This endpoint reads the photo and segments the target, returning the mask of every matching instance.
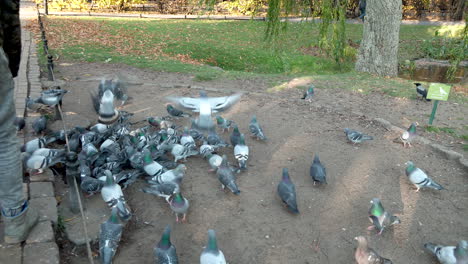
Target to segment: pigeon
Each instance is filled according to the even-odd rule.
[[[36,135],[38,135],[42,133],[47,128],[47,124],[48,116],[44,115],[43,115],[37,119],[32,123],[32,127]]]
[[[208,130],[213,128],[214,124],[210,114],[220,112],[228,109],[238,101],[240,100],[241,94],[235,94],[230,96],[220,97],[208,97],[204,91],[200,91],[200,98],[180,97],[168,97],[167,99],[179,105],[184,108],[195,112],[199,112],[199,116],[196,123],[198,129]]]
[[[304,92],[303,97],[300,99],[306,100],[310,102],[311,102],[312,98],[314,94],[314,86],[315,85],[311,84],[308,89]]]
[[[99,112],[98,112],[100,119],[100,121],[106,123],[115,121],[118,117],[118,112],[115,108],[114,105],[114,95],[110,90],[106,90],[103,94],[103,95],[100,102],[99,108]]]
[[[101,195],[103,199],[108,205],[108,206],[112,208],[117,207],[119,216],[122,220],[126,221],[130,219],[131,215],[130,209],[126,203],[123,193],[120,186],[116,183],[112,174],[109,170],[105,170],[104,173],[106,176],[106,181],[101,191]]]
[[[465,240],[461,240],[457,246],[446,246],[429,243],[424,244],[424,247],[436,256],[438,260],[441,264],[468,264],[468,242]]]
[[[344,131],[349,141],[353,143],[353,144],[360,143],[367,140],[373,140],[373,136],[369,136],[358,131],[347,128],[345,128]]]
[[[181,183],[187,168],[184,164],[179,164],[175,169],[169,170],[160,175],[155,176],[150,180],[152,180],[160,184],[164,183],[168,183],[172,182],[180,184]]]
[[[236,159],[237,159],[239,164],[239,168],[242,170],[245,170],[247,165],[247,161],[249,157],[249,149],[247,145],[245,145],[245,141],[244,134],[241,134],[239,142],[234,148],[234,155]]]
[[[109,125],[104,124],[100,123],[98,123],[95,125],[90,127],[90,131],[91,131],[101,134],[105,133],[112,127]]]
[[[128,99],[130,99],[131,98],[127,95],[127,91],[126,87],[120,79],[114,79],[116,80],[111,79],[107,79],[103,78],[100,83],[98,87],[98,92],[100,97],[102,98],[103,94],[106,90],[110,90],[115,96],[118,100],[122,101],[120,105],[124,105]]]
[[[413,83],[417,86],[416,87],[417,96],[423,100],[427,101],[431,101],[431,99],[427,99],[427,95],[428,91],[423,87],[421,83]]]
[[[65,150],[57,149],[42,148],[35,150],[32,155],[35,156],[33,155],[43,156],[47,158],[55,158],[53,157],[61,158],[65,159],[66,152]]]
[[[295,187],[290,178],[289,173],[287,168],[283,168],[282,177],[282,179],[278,185],[277,190],[277,192],[283,202],[288,209],[293,213],[298,214],[299,212],[298,207],[297,209],[296,194]]]
[[[47,90],[43,90],[40,97],[36,99],[30,99],[29,96],[26,100],[27,104],[26,102],[27,107],[31,109],[32,104],[38,103],[50,106],[54,106],[60,103],[63,97],[68,91],[63,89],[49,89]]]
[[[81,179],[80,187],[82,191],[86,192],[89,195],[93,195],[101,191],[104,185],[104,182],[98,179],[92,177],[86,176],[82,176]]]
[[[145,193],[147,193],[155,195],[164,198],[169,204],[169,199],[173,194],[178,193],[180,192],[180,188],[178,183],[174,182],[165,182],[165,183],[158,184],[160,183],[155,184],[151,184],[151,185],[142,189],[141,190]]]
[[[204,144],[208,144],[214,147],[214,148],[223,147],[227,147],[228,145],[216,132],[215,130],[210,130],[206,139],[206,143]]]
[[[211,169],[210,171],[215,171],[221,166],[222,162],[222,157],[216,154],[210,153],[205,156],[205,157],[208,161],[209,165],[210,165]]]
[[[170,239],[170,235],[171,229],[169,225],[167,225],[162,235],[161,239],[157,245],[154,250],[154,254],[156,261],[156,263],[161,264],[178,264],[178,259],[175,246],[171,243]]]
[[[229,190],[236,195],[240,195],[240,191],[236,183],[236,178],[234,174],[232,169],[229,166],[226,155],[223,155],[221,165],[218,167],[217,172],[217,176],[222,185],[222,188],[228,187]]]
[[[208,242],[200,257],[200,264],[226,264],[226,261],[223,253],[218,247],[217,243],[216,234],[214,230],[210,229],[209,231],[208,229]]]
[[[225,132],[227,130],[228,132],[231,126],[234,122],[231,120],[224,119],[224,118],[219,115],[216,116],[217,126],[220,128]]]
[[[262,129],[257,121],[256,116],[254,115],[251,120],[249,125],[249,129],[253,136],[257,138],[257,139],[264,140],[264,141],[268,139],[267,138],[264,134]]]
[[[182,136],[180,140],[180,144],[184,146],[189,149],[194,149],[196,148],[196,144],[194,139],[190,134],[188,128],[185,128],[183,132]]]
[[[208,156],[206,155],[212,154],[215,150],[215,148],[211,145],[209,145],[206,141],[205,144],[201,145],[199,151],[200,155],[203,155],[201,156],[205,158]]]
[[[356,238],[354,239],[358,241],[358,246],[355,252],[355,259],[357,263],[358,264],[392,264],[392,261],[388,259],[381,257],[376,251],[371,248],[368,247],[368,243],[365,237],[361,236],[358,237],[354,237]]]
[[[434,181],[430,178],[429,178],[425,172],[420,169],[416,167],[412,161],[409,161],[404,164],[407,166],[405,171],[407,176],[409,177],[410,182],[416,186],[417,188],[416,192],[418,192],[420,188],[431,188],[437,190],[443,190],[444,188],[439,184]]]
[[[174,157],[174,162],[176,162],[181,159],[183,159],[185,162],[187,157],[192,156],[198,154],[198,151],[195,149],[190,149],[182,145],[178,144],[175,144],[172,146],[171,153]]]
[[[402,142],[404,147],[406,147],[407,144],[409,148],[410,146],[411,148],[411,143],[414,138],[416,135],[416,127],[418,124],[419,123],[415,122],[411,124],[407,131],[404,131],[402,135],[400,137],[401,142]]]
[[[79,147],[80,147],[80,134],[78,133],[74,133],[74,134],[70,136],[68,141],[68,145],[70,149],[70,151],[77,152]]]
[[[61,156],[47,157],[40,155],[31,155],[29,152],[25,152],[21,155],[23,155],[23,161],[24,167],[25,167],[30,170],[37,170],[37,174],[43,173],[44,169],[54,165],[61,162],[63,163],[65,162],[65,158],[62,154]]]
[[[318,153],[317,155],[316,153],[312,164],[310,168],[310,176],[312,177],[314,185],[317,184],[327,184],[326,177],[326,168],[321,164]]]
[[[380,199],[376,198],[374,198],[369,202],[372,204],[369,210],[369,219],[373,225],[369,226],[368,230],[371,230],[375,228],[380,232],[377,234],[381,235],[384,229],[392,225],[401,223],[400,219],[396,216],[391,215],[391,214],[384,209]]]
[[[163,167],[157,162],[152,159],[150,151],[147,149],[145,149],[143,153],[144,154],[143,159],[144,164],[143,169],[149,176],[154,177],[162,174],[163,172]],[[136,155],[138,153],[137,151]]]
[[[105,222],[101,224],[100,228],[99,239],[99,251],[100,255],[101,263],[106,264],[111,264],[116,252],[122,235],[122,231],[123,227],[119,221],[116,208],[111,209],[111,215],[109,219]]]
[[[239,144],[241,134],[237,125],[234,125],[234,128],[230,136],[230,141],[232,146],[237,146],[235,145]],[[213,145],[212,143],[211,145]]]
[[[15,125],[17,131],[21,131],[25,126],[25,122],[24,118],[18,117],[16,117],[14,121],[14,125]]]
[[[184,198],[180,192],[174,194],[169,198],[169,202],[171,210],[175,213],[176,217],[176,222],[179,222],[179,218],[178,215],[181,214],[183,215],[182,222],[185,222],[186,218],[186,216],[189,206],[189,202],[185,197]]]
[[[132,184],[135,183],[139,176],[140,176],[144,173],[138,170],[123,170],[125,171],[120,171],[116,174],[114,175],[116,183],[117,183],[123,188],[121,189],[125,189]]]
[[[32,153],[36,150],[40,148],[42,148],[46,145],[53,142],[56,139],[45,138],[47,137],[44,137],[40,138],[36,138],[31,140],[26,143],[21,147],[21,151],[24,152]]]
[[[183,111],[180,110],[175,108],[173,105],[169,104],[167,104],[166,109],[169,114],[174,117],[191,117],[191,115],[183,112]]]

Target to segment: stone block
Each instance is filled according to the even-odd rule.
[[[48,181],[49,182],[53,182],[54,180],[54,176],[53,172],[49,169],[45,169],[43,173],[42,174],[34,175],[30,175],[30,181],[33,182],[44,182]]]
[[[55,198],[53,197],[46,197],[44,198],[38,198],[32,199],[29,201],[31,206],[35,207],[39,212],[39,221],[49,221],[56,222],[58,217],[57,210],[57,202]]]
[[[59,264],[59,251],[57,246],[55,242],[48,242],[46,243],[40,243],[26,244],[23,250],[23,264]]]
[[[21,257],[22,259],[22,249],[20,244],[12,245],[3,244],[1,245],[0,246],[0,263],[17,264],[21,264],[22,262]]]
[[[54,232],[53,230],[51,221],[44,221],[40,222],[33,228],[26,241],[27,244],[34,243],[54,242]]]
[[[55,197],[54,192],[53,184],[50,182],[31,182],[29,188],[30,186],[30,195],[31,199],[35,198],[48,197]]]

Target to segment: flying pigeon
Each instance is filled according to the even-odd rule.
[[[421,83],[413,83],[417,86],[416,87],[417,96],[423,100],[430,101],[431,101],[431,99],[427,99],[427,95],[428,91],[423,87]]]
[[[245,170],[247,165],[247,161],[249,157],[249,149],[247,145],[245,145],[245,141],[244,134],[241,134],[239,142],[234,148],[234,155],[236,159],[237,159],[239,164],[239,168],[242,170]]]
[[[183,215],[182,222],[185,222],[186,218],[186,216],[189,206],[189,202],[180,192],[174,194],[169,198],[169,202],[171,210],[175,213],[176,217],[176,222],[179,222],[179,218],[178,215],[181,214]]]
[[[32,127],[36,135],[38,135],[43,132],[47,128],[47,124],[48,116],[44,115],[42,115],[42,116],[35,120],[34,121],[32,124]]]
[[[311,102],[312,98],[314,94],[314,86],[315,85],[311,84],[308,89],[304,92],[303,97],[300,99],[306,100],[310,102]]]
[[[18,117],[16,117],[14,121],[14,125],[15,125],[17,131],[18,131],[22,130],[25,126],[25,122],[24,118]]]
[[[361,236],[358,237],[354,237],[356,238],[354,239],[358,241],[358,246],[355,252],[355,259],[357,263],[358,264],[392,264],[392,261],[388,259],[381,257],[376,251],[371,248],[368,247],[368,243],[365,237]]]
[[[119,116],[119,112],[115,109],[114,104],[114,95],[110,90],[106,90],[103,95],[100,101],[98,115],[99,113],[99,121],[102,123],[112,123],[117,120]]]
[[[326,169],[321,163],[318,154],[315,154],[315,156],[312,164],[310,168],[310,176],[312,177],[314,184],[323,184],[321,183],[327,184],[326,177]]]
[[[176,108],[172,105],[171,104],[167,104],[166,109],[169,114],[174,117],[191,117],[191,115],[180,110]]]
[[[204,91],[200,91],[200,98],[180,97],[168,97],[167,99],[179,105],[184,108],[195,112],[199,112],[199,116],[196,122],[197,128],[207,130],[212,129],[214,125],[211,115],[213,113],[220,112],[226,110],[236,103],[240,98],[242,94],[235,94],[230,96],[220,97],[208,97]]]
[[[418,192],[420,188],[431,188],[437,190],[443,190],[444,188],[439,184],[434,181],[430,178],[428,176],[425,172],[420,169],[416,167],[412,161],[409,161],[404,164],[407,165],[407,166],[405,171],[407,176],[409,177],[410,182],[416,186],[417,188],[416,192]]]
[[[251,120],[250,124],[249,125],[249,129],[253,136],[257,138],[257,139],[264,140],[264,141],[267,140],[266,136],[264,135],[263,130],[259,124],[257,120],[255,115],[254,115]]]
[[[167,225],[162,235],[161,239],[157,245],[154,250],[154,254],[156,261],[156,263],[161,264],[178,264],[178,259],[175,246],[171,243],[170,239],[170,235],[171,229],[169,225]]]
[[[158,184],[160,183],[155,184],[151,184],[151,185],[142,189],[141,189],[144,193],[148,193],[164,198],[169,204],[169,199],[173,194],[178,193],[180,192],[180,188],[178,183],[174,182],[165,182],[165,183]]]
[[[217,176],[222,185],[223,190],[226,186],[233,193],[237,195],[240,195],[240,191],[236,183],[236,178],[234,174],[232,169],[229,166],[226,155],[223,155],[221,165],[218,167],[217,172]]]
[[[108,206],[112,208],[116,207],[118,210],[118,214],[122,220],[126,221],[130,219],[131,213],[129,208],[126,202],[122,191],[120,186],[116,183],[112,174],[109,170],[105,170],[104,173],[106,176],[106,182],[101,190],[101,194],[103,199],[108,205]]]
[[[226,264],[226,261],[223,253],[218,247],[217,243],[216,234],[214,230],[210,229],[209,231],[208,229],[208,242],[200,257],[200,264]]]
[[[381,235],[384,229],[392,225],[401,223],[400,219],[396,216],[391,215],[389,212],[385,211],[381,202],[379,198],[374,198],[369,202],[372,204],[369,210],[369,220],[374,224],[367,229],[371,230],[375,228],[380,232],[377,234]]]
[[[240,142],[240,138],[241,134],[237,125],[235,124],[234,123],[234,128],[230,136],[230,141],[232,146],[236,146]]]
[[[353,143],[353,144],[360,143],[367,140],[373,140],[373,136],[369,136],[358,131],[347,128],[345,128],[344,131],[349,141]]]
[[[277,192],[281,199],[285,205],[291,212],[296,214],[300,212],[299,211],[297,207],[295,187],[290,178],[289,173],[287,168],[283,168],[282,177],[281,181],[279,183],[277,188]]]
[[[468,242],[465,240],[461,240],[456,247],[454,246],[446,246],[429,243],[424,244],[424,247],[436,256],[439,262],[443,264],[468,264]]]
[[[216,116],[217,126],[220,128],[225,132],[227,130],[228,132],[231,126],[234,122],[231,120],[224,119],[224,118],[219,115]]]
[[[117,250],[122,234],[122,229],[123,229],[122,225],[119,221],[116,208],[113,208],[111,212],[111,216],[106,222],[102,223],[100,227],[99,240],[99,251],[100,255],[101,263],[106,264],[111,264]]]
[[[42,104],[50,106],[54,106],[60,103],[63,97],[68,91],[63,89],[50,89],[46,90],[43,90],[40,97],[36,99],[26,98],[26,106],[31,109],[31,106],[36,103]]]

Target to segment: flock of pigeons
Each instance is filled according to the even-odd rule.
[[[43,169],[59,163],[65,163],[68,151],[78,153],[80,176],[78,180],[82,191],[90,195],[100,192],[111,211],[110,219],[101,224],[99,243],[100,256],[102,263],[111,263],[117,249],[125,223],[131,218],[132,214],[122,191],[141,177],[145,178],[148,184],[142,191],[165,199],[176,216],[176,222],[185,222],[190,202],[182,195],[181,186],[187,166],[177,161],[184,160],[191,156],[199,155],[205,159],[216,174],[223,188],[227,187],[234,195],[239,195],[240,191],[236,175],[247,169],[249,149],[245,142],[245,135],[241,134],[236,123],[217,115],[214,122],[212,115],[228,109],[240,99],[241,93],[223,97],[209,97],[202,91],[199,98],[183,97],[167,97],[173,104],[167,104],[168,117],[148,117],[146,126],[132,130],[131,113],[116,110],[114,103],[116,98],[124,103],[129,98],[124,87],[119,81],[103,80],[99,85],[97,93],[91,94],[95,109],[101,122],[87,128],[75,127],[67,131],[48,131],[47,122],[50,116],[45,115],[33,122],[33,129],[37,135],[45,132],[45,136],[36,138],[26,143],[22,148],[24,166],[31,172],[41,173]],[[424,246],[437,256],[441,264],[468,264],[468,243],[463,240],[456,246],[444,246],[428,243]],[[369,229],[376,229],[380,235],[387,228],[401,221],[384,209],[382,203],[378,198],[373,198],[369,212],[369,218],[372,223]],[[171,228],[168,224],[154,250],[156,263],[178,263],[176,250],[170,239]],[[287,168],[283,168],[282,178],[277,187],[277,192],[286,207],[291,212],[295,214],[299,213],[296,201],[296,191]],[[200,264],[219,264],[226,263],[225,257],[217,245],[215,230],[208,230],[208,242],[200,257]],[[393,263],[380,256],[373,249],[369,248],[366,239],[361,236],[354,238],[359,242],[354,257],[359,264],[380,263]],[[421,188],[444,189],[409,160],[406,169],[406,173],[411,183],[417,187],[417,192]],[[26,103],[28,107],[38,104],[58,107],[67,91],[60,89],[44,90],[38,99],[27,98]],[[310,169],[310,175],[315,185],[327,184],[325,168],[316,153]],[[374,138],[373,137],[347,127],[344,131],[348,140],[355,145]],[[413,123],[397,140],[409,148],[416,135],[417,123]],[[268,140],[254,115],[249,124],[249,130],[254,137],[260,140]],[[220,149],[233,146],[233,153],[239,165],[231,167],[226,155],[221,156],[217,154]],[[216,126],[224,132],[233,128],[230,138],[230,145],[221,138],[216,131]],[[191,118],[191,127],[182,128],[174,122],[180,118]],[[51,149],[45,147],[53,142],[58,143],[67,143],[67,149]],[[314,86],[309,86],[302,99],[311,101],[314,94]],[[176,107],[199,113],[196,119]],[[18,120],[14,122],[19,130],[24,126],[24,121]]]

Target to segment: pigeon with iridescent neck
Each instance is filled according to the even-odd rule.
[[[162,235],[161,239],[155,248],[154,251],[155,262],[158,264],[178,264],[178,259],[175,246],[171,243],[170,239],[170,235],[171,229],[169,225],[167,225]]]
[[[304,92],[303,97],[301,99],[311,102],[312,99],[314,94],[314,86],[315,85],[311,84],[308,89]]]
[[[112,208],[110,218],[106,222],[102,223],[100,227],[99,240],[99,251],[101,263],[106,264],[111,264],[114,256],[115,256],[121,238],[122,232],[123,227],[118,218],[117,208]]]
[[[180,193],[180,185],[175,182],[169,182],[160,184],[156,182],[151,182],[151,184],[147,187],[141,189],[144,193],[148,193],[164,198],[169,204],[169,198],[176,193]]]
[[[374,224],[371,226],[369,226],[368,230],[377,229],[379,235],[382,234],[383,230],[388,227],[392,225],[401,223],[400,219],[396,216],[392,215],[384,209],[380,199],[376,198],[374,198],[369,202],[372,204],[369,210],[369,220]]]
[[[251,120],[249,125],[249,129],[253,136],[258,139],[263,141],[267,140],[267,138],[264,134],[263,130],[257,120],[256,115],[254,115]]]
[[[241,134],[239,142],[234,148],[234,155],[235,157],[238,161],[240,170],[244,170],[247,169],[247,161],[249,157],[249,148],[246,144],[245,146],[245,141],[244,134]]]
[[[406,147],[407,144],[409,148],[411,145],[412,140],[416,137],[416,126],[418,125],[417,122],[415,122],[411,124],[407,131],[404,131],[402,135],[400,137],[401,142],[402,142],[404,147]]]
[[[146,148],[143,152],[143,161],[144,165],[143,168],[144,170],[149,176],[154,177],[162,174],[163,172],[163,166],[162,166],[157,162],[153,160],[150,151],[147,149]]]
[[[217,174],[218,178],[222,185],[223,190],[226,186],[233,193],[236,195],[240,195],[240,191],[237,185],[236,181],[236,177],[233,172],[233,169],[229,166],[226,155],[223,155],[221,165],[219,166],[217,170]]]
[[[104,173],[106,177],[106,181],[101,191],[102,198],[107,204],[111,208],[116,207],[119,216],[122,220],[127,221],[130,219],[131,215],[130,209],[127,204],[124,196],[120,186],[116,183],[113,175],[109,170],[105,170]]]
[[[455,246],[446,246],[430,243],[424,244],[424,247],[436,256],[438,260],[441,264],[468,264],[468,243],[466,240],[462,240]]]
[[[208,242],[200,257],[200,264],[226,264],[226,261],[223,253],[218,247],[217,243],[216,234],[214,230],[210,229],[209,231],[208,229]]]
[[[405,163],[407,167],[405,171],[411,183],[416,186],[417,189],[416,192],[419,192],[420,188],[429,188],[437,190],[443,190],[444,188],[439,184],[430,178],[428,176],[425,172],[420,169],[416,167],[412,161],[409,161]]]
[[[310,168],[310,176],[311,176],[313,180],[313,184],[327,184],[326,177],[326,169],[321,163],[318,154],[315,154],[315,156],[312,164]]]
[[[183,216],[184,217],[180,220],[185,223],[186,219],[186,215],[189,207],[189,201],[179,192],[180,193],[176,193],[169,198],[169,202],[171,210],[175,213],[176,217],[176,222],[179,222],[179,216],[177,215],[182,214]]]
[[[288,170],[287,168],[283,168],[282,174],[282,178],[277,188],[277,192],[284,204],[289,210],[291,212],[298,215],[299,211],[297,206],[296,197],[296,193],[295,186],[291,180],[289,174]]]
[[[222,117],[219,115],[216,116],[217,126],[220,128],[225,132],[227,130],[228,132],[231,126],[234,122],[231,120],[226,119]]]
[[[237,146],[235,145],[239,144],[241,134],[237,125],[235,123],[234,128],[230,136],[230,141],[232,146]]]
[[[151,180],[159,183],[160,184],[164,183],[173,182],[180,184],[181,184],[183,178],[185,174],[185,172],[187,168],[184,164],[179,164],[175,169],[169,170],[161,174],[151,178]]]
[[[392,261],[388,259],[382,257],[373,249],[368,247],[368,243],[366,238],[362,236],[360,236],[355,238],[358,242],[358,246],[355,252],[355,259],[357,263],[358,264],[392,264]]]

